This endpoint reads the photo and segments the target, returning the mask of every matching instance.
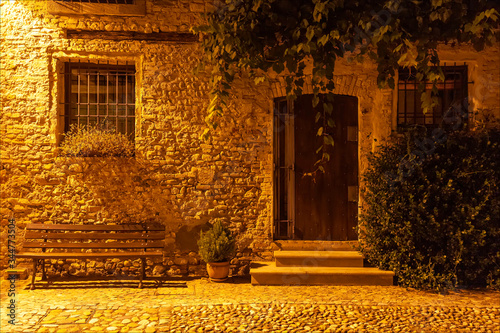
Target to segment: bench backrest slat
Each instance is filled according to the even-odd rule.
[[[26,227],[25,238],[23,249],[30,251],[37,250],[52,252],[51,248],[60,254],[62,250],[78,250],[83,251],[91,249],[116,250],[123,250],[127,249],[137,251],[144,251],[164,248],[165,230],[165,226],[156,224],[147,224],[97,225],[55,224],[28,224]]]
[[[90,239],[112,239],[133,240],[137,239],[148,240],[160,240],[165,238],[165,232],[161,231],[162,232],[153,231],[155,232],[111,232],[109,233],[103,232],[54,232],[32,231],[27,231],[25,234],[25,240],[34,240],[45,239],[49,240],[64,239],[85,240]]]
[[[24,249],[35,248],[39,248],[46,249],[50,248],[81,249],[141,249],[160,248],[164,247],[164,241],[138,242],[92,242],[86,243],[50,242],[30,242],[26,241],[24,244]]]

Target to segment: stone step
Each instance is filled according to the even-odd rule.
[[[277,267],[274,262],[253,262],[250,271],[252,285],[385,285],[393,285],[393,279],[394,273],[390,271],[382,271],[377,268],[361,267]]]
[[[300,251],[275,251],[274,254],[276,265],[278,267],[290,266],[301,267],[363,267],[363,258],[362,254],[356,251]]]
[[[278,240],[273,242],[275,250],[292,251],[296,250],[319,251],[354,251],[358,245],[358,241],[313,241],[291,240]]]

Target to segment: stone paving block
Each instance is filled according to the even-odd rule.
[[[92,311],[86,310],[70,310],[54,309],[48,311],[46,316],[41,320],[40,325],[46,326],[54,324],[58,325],[87,323],[86,322],[90,319],[92,315]]]

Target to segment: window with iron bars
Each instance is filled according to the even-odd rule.
[[[426,82],[418,81],[416,77],[416,70],[413,68],[399,70],[398,90],[397,119],[398,129],[403,129],[409,126],[419,125],[429,127],[438,127],[443,125],[443,119],[451,116],[452,112],[454,117],[458,113],[463,117],[467,115],[468,82],[466,65],[458,66],[455,64],[449,67],[445,64],[442,68],[444,74],[445,80],[438,83],[438,105],[424,114],[421,105],[421,93],[418,86],[423,85],[424,89],[428,90],[432,89],[432,82]]]
[[[86,3],[94,3],[113,4],[134,4],[135,2],[135,0],[57,0],[55,1],[63,2],[67,2]]]
[[[98,124],[104,128],[117,131],[126,135],[133,141],[135,136],[135,64],[119,65],[84,62],[65,62],[63,75],[65,88],[64,105],[64,128],[67,133],[72,125],[85,126],[94,126]]]

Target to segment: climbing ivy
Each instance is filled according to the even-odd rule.
[[[338,58],[346,58],[350,61],[363,61],[368,58],[377,64],[379,87],[394,87],[397,67],[416,67],[418,79],[426,79],[434,83],[445,77],[439,66],[438,43],[448,43],[452,45],[467,43],[479,50],[498,41],[499,5],[487,0],[354,0],[222,0],[206,17],[206,23],[193,29],[203,35],[202,47],[206,56],[199,69],[208,63],[211,69],[211,96],[206,122],[212,128],[216,128],[234,79],[244,71],[258,84],[269,79],[269,73],[274,72],[285,77],[287,98],[293,99],[302,94],[306,81],[311,81],[314,93],[313,107],[320,103],[320,93],[327,96],[322,102],[324,111],[317,114],[316,123],[323,117],[327,117],[326,125],[317,130],[319,135],[324,137],[324,145],[318,151],[325,161],[325,145],[333,145],[332,133],[334,122],[329,116],[332,111],[335,63]],[[438,92],[435,84],[432,91],[422,92],[421,98],[424,111],[431,109],[438,101],[432,96]],[[208,128],[202,135],[208,135]]]

